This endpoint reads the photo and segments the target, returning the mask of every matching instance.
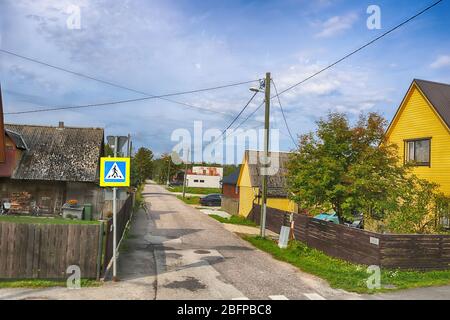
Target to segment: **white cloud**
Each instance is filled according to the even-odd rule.
[[[430,67],[434,69],[438,69],[446,67],[450,67],[450,55],[440,55],[434,62],[430,64]]]
[[[321,30],[320,32],[316,34],[316,37],[321,38],[325,38],[332,37],[336,35],[340,34],[347,30],[351,28],[358,18],[355,13],[351,13],[341,16],[334,16],[323,22],[319,23]]]

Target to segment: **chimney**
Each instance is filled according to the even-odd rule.
[[[59,126],[58,127],[59,129],[63,129],[64,127],[64,122],[63,121],[59,121]]]
[[[6,159],[6,155],[5,136],[4,120],[3,105],[2,96],[1,83],[0,85],[0,163],[5,163]]]

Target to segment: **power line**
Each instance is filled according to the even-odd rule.
[[[275,91],[279,106],[284,120],[284,122],[290,137],[295,147],[296,145],[297,147],[297,143],[293,136],[293,135],[288,124],[287,119],[284,112],[281,102],[276,85],[272,78],[272,81]]]
[[[439,0],[432,4],[427,7],[411,17],[392,28],[370,41],[336,61],[308,77],[297,83],[281,91],[278,95],[281,95],[290,90],[304,83],[336,65],[350,57],[369,46],[403,26],[426,12],[436,6],[445,0]]]
[[[241,110],[235,117],[227,127],[225,130],[223,130],[220,136],[212,141],[211,144],[215,144],[219,141],[220,141],[222,137],[226,134],[227,130],[233,125],[246,109],[250,104],[253,100],[255,96],[256,96],[258,92],[255,92],[253,95],[244,106]],[[225,138],[229,136],[227,135],[226,135]]]
[[[155,96],[139,98],[122,100],[118,100],[101,103],[89,104],[70,106],[60,106],[41,109],[28,110],[24,111],[8,112],[2,113],[5,115],[11,115],[26,114],[46,112],[55,111],[75,109],[104,106],[109,105],[114,105],[127,103],[134,102],[144,101],[148,100],[164,98],[169,95],[170,96],[176,95],[176,93],[171,93],[173,94]],[[223,112],[218,111],[218,113],[225,114],[223,115],[231,116],[231,114]],[[205,109],[205,111],[213,111],[209,109]],[[184,93],[178,93],[181,94],[186,94]]]
[[[259,81],[259,79],[239,82],[218,86],[187,91],[160,95],[156,95],[148,93],[108,81],[104,80],[78,72],[61,67],[29,57],[24,56],[14,52],[3,49],[0,49],[0,52],[10,55],[35,63],[61,71],[92,80],[101,83],[111,86],[126,90],[146,96],[148,98],[152,98],[159,99],[182,105],[192,108],[210,112],[218,113],[227,115],[231,115],[231,114],[197,106],[168,98],[168,97],[202,92],[222,89],[242,85]],[[41,109],[41,112],[47,111],[62,110],[64,109],[51,108],[51,110],[45,109]],[[32,113],[39,112],[36,110],[32,110],[29,112],[22,112],[19,114],[25,113]],[[73,108],[83,108],[88,106],[76,106]],[[97,106],[95,103],[89,106]],[[126,102],[131,102],[134,100],[132,99]],[[19,113],[8,113],[11,114],[17,114]],[[105,105],[104,103],[99,105]]]

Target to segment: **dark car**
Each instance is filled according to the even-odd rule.
[[[178,186],[182,186],[183,184],[183,182],[181,181],[173,181],[169,183],[170,188],[171,187]]]
[[[204,206],[221,206],[221,199],[222,195],[220,194],[210,194],[200,198],[200,204]]]

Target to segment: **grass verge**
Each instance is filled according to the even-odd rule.
[[[7,216],[0,216],[0,222],[26,223],[27,224],[82,224],[86,225],[99,224],[99,221],[74,220],[70,219],[65,219],[58,217],[37,217],[21,216],[17,216],[9,215]]]
[[[142,193],[144,188],[145,184],[142,184],[138,186],[135,194],[135,202],[133,210],[136,212],[137,211],[141,208],[142,208],[145,202],[145,200]]]
[[[199,205],[200,203],[200,197],[194,196],[186,196],[184,200],[182,197],[183,196],[178,195],[177,198],[181,200],[187,204],[192,205]]]
[[[52,280],[31,279],[29,280],[0,280],[0,288],[42,288],[59,287],[63,287],[67,286],[66,281]],[[87,279],[81,279],[81,287],[98,287],[102,285],[102,283],[98,281]]]
[[[217,188],[204,188],[190,187],[186,187],[185,193],[198,194],[205,194],[220,193],[222,192],[221,189]],[[183,191],[183,187],[181,186],[175,186],[171,187],[168,187],[167,190],[171,192],[181,192]]]
[[[222,217],[217,215],[211,214],[213,215],[208,215],[212,218],[213,218],[222,223],[232,224],[239,225],[252,226],[256,227],[257,225],[256,223],[241,216],[232,215],[231,217],[227,218]]]
[[[367,273],[367,266],[354,264],[328,256],[322,252],[308,247],[302,243],[297,241],[292,241],[287,249],[280,249],[275,241],[259,237],[249,236],[242,237],[259,249],[269,253],[276,259],[287,262],[297,267],[303,271],[317,276],[327,281],[331,287],[358,293],[370,293],[385,292],[399,289],[403,289],[432,286],[450,285],[450,270],[422,272],[418,271],[390,270],[381,270],[381,289],[368,289],[367,284],[367,280],[371,274]]]

